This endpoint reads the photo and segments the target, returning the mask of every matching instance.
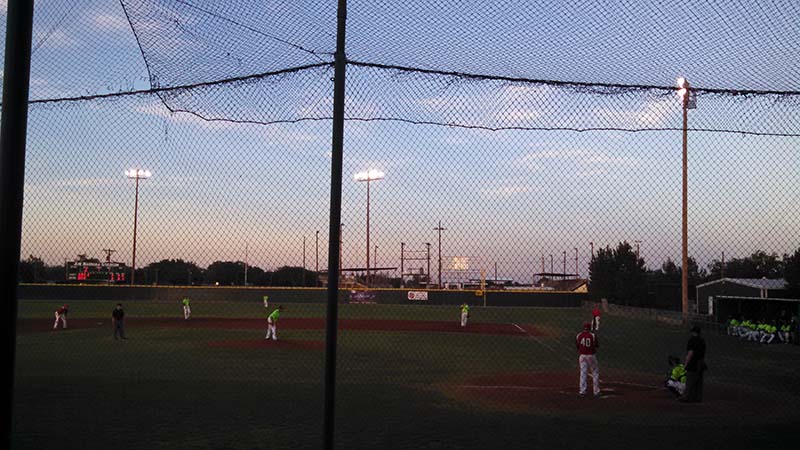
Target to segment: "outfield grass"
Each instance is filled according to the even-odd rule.
[[[800,399],[800,347],[781,345],[763,347],[720,335],[706,335],[709,349],[706,402],[677,407],[665,391],[647,394],[656,399],[649,409],[633,408],[633,393],[621,392],[619,398],[591,399],[584,408],[566,410],[561,402],[531,402],[529,408],[507,408],[462,397],[458,390],[476,377],[498,374],[561,374],[568,389],[576,389],[577,366],[573,340],[588,312],[576,309],[496,308],[472,308],[471,322],[537,326],[549,334],[540,337],[443,332],[405,332],[393,330],[340,330],[336,436],[339,448],[660,448],[693,447],[694,439],[730,448],[757,448],[800,437],[796,408]],[[114,303],[70,302],[70,319],[91,319],[96,326],[21,335],[17,337],[17,368],[13,448],[196,449],[320,448],[324,350],[276,346],[249,348],[214,347],[210,342],[262,342],[264,330],[199,328],[183,323],[180,305],[150,302],[127,302],[128,341],[116,341],[111,337],[110,314]],[[604,383],[631,377],[656,385],[665,370],[668,353],[682,355],[688,335],[682,326],[604,315],[599,358]],[[439,306],[341,305],[339,318],[458,321],[458,308]],[[193,302],[193,317],[263,318],[266,314],[262,304]],[[55,302],[21,302],[19,319],[51,322]],[[323,341],[324,330],[278,329],[282,342]],[[289,304],[282,317],[324,317],[324,304]],[[135,318],[173,317],[181,326],[135,326]],[[502,391],[512,401],[530,394],[530,389]],[[564,393],[564,402],[574,401],[574,393]]]

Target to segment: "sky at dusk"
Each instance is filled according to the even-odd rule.
[[[524,83],[453,83],[424,77],[395,77],[362,68],[349,68],[348,120],[345,131],[342,219],[344,266],[363,266],[365,263],[366,184],[353,181],[352,174],[375,167],[387,176],[371,184],[371,252],[377,244],[378,266],[399,268],[400,242],[410,251],[432,243],[434,273],[438,220],[447,230],[442,233],[445,277],[473,277],[480,269],[527,283],[544,258],[561,272],[565,250],[568,273],[574,271],[577,247],[579,273],[585,277],[590,258],[589,248],[641,240],[640,253],[652,269],[666,259],[680,260],[681,144],[680,102],[675,95],[595,95]],[[137,267],[165,258],[191,259],[202,267],[216,260],[244,260],[269,270],[283,265],[303,265],[303,238],[306,237],[306,267],[315,268],[315,238],[319,232],[319,267],[325,269],[330,191],[332,72],[186,92],[165,99],[182,110],[190,106],[205,116],[263,121],[267,117],[309,118],[299,122],[266,125],[203,120],[188,113],[170,113],[157,95],[31,106],[29,118],[22,256],[39,256],[54,265],[81,252],[100,258],[103,248],[115,248],[117,260],[130,261],[135,183],[123,171],[137,166],[153,171],[153,177],[140,183]],[[748,255],[757,249],[784,254],[800,247],[796,192],[800,191],[800,138],[692,131],[689,138],[690,252],[703,265],[725,253],[727,259]],[[64,15],[66,2],[41,1],[34,27],[31,99],[68,97],[149,87],[148,72],[124,14],[118,2],[83,2]],[[511,75],[609,82],[612,66],[637,49],[624,47],[593,73],[580,63],[572,73],[564,63],[551,66],[507,58],[551,51],[541,44],[522,45],[515,30],[525,25],[505,20],[512,45],[505,55],[485,60],[470,59],[465,42],[474,44],[477,54],[491,55],[502,40],[492,35],[482,48],[479,26],[451,46],[422,48],[416,56],[398,41],[384,40],[385,52],[369,36],[389,36],[399,40],[410,31],[408,22],[424,37],[443,38],[440,21],[423,22],[424,8],[416,11],[391,34],[383,25],[364,31],[368,22],[392,15],[391,6],[368,13],[355,1],[351,18],[351,57],[374,62],[384,56],[398,63],[440,68],[448,62],[459,70],[495,74],[505,67]],[[742,127],[760,131],[795,124],[784,106],[766,100],[737,101],[700,96],[689,122],[698,128]],[[674,75],[709,75],[692,81],[701,86],[726,86],[715,66],[719,55],[711,51],[707,63],[674,67],[645,53],[626,63],[641,69],[621,77],[639,83],[671,86]],[[262,63],[256,58],[242,64],[212,58],[227,45],[219,40],[197,71],[164,71],[163,83],[208,75],[231,63],[231,73],[255,69]],[[664,129],[637,131],[491,130],[360,119],[408,116],[468,126]],[[800,57],[784,67],[753,68],[739,78],[745,87],[758,87],[760,69],[777,89],[797,89],[792,76]],[[313,48],[321,52],[333,51],[328,44],[332,27],[317,27],[306,31]],[[284,12],[308,21],[332,12],[331,6],[301,13],[301,5]],[[570,44],[586,49],[587,32],[577,34],[572,44],[556,37],[556,49],[569,54]],[[189,22],[186,29],[169,37],[177,42],[207,25]],[[776,62],[787,56],[782,48],[765,49],[762,61]],[[185,45],[200,48],[218,36],[210,30]],[[176,47],[175,68],[192,62],[193,47],[183,53]],[[577,20],[593,33],[611,33],[589,17]],[[236,41],[229,45],[247,55],[257,54],[254,44]],[[458,14],[481,16],[477,3],[467,2]],[[710,40],[709,30],[697,30],[693,43]],[[454,260],[469,262],[461,273],[448,270]],[[660,67],[662,78],[647,78],[644,68]],[[531,12],[504,10],[508,18],[531,17]],[[244,13],[253,2],[244,2],[228,14]],[[668,34],[679,25],[671,21],[658,33]],[[310,63],[317,57],[298,55],[297,64]],[[302,33],[302,26],[269,31]],[[151,70],[168,66],[169,60],[156,60]],[[733,15],[726,26],[735,27],[742,18]],[[800,16],[790,3],[786,15]],[[634,20],[642,30],[653,24]]]

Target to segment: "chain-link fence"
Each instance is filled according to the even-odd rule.
[[[118,3],[49,1],[36,4],[23,216],[14,442],[17,448],[77,447],[170,448],[314,448],[321,445],[325,302],[329,260],[341,267],[336,439],[340,448],[567,448],[580,446],[669,448],[707,443],[741,449],[797,438],[797,370],[800,366],[796,316],[800,313],[800,215],[796,210],[800,162],[798,6],[791,1],[689,5],[684,3],[588,2],[531,5],[518,2],[349,2],[340,243],[340,254],[328,254],[331,175],[336,2],[125,0]],[[665,382],[672,371],[669,354],[687,362],[688,327],[682,322],[682,101],[674,79],[687,76],[693,93],[687,121],[689,313],[703,329],[708,349],[705,397],[700,405],[679,403]],[[599,313],[599,397],[580,397],[577,333]],[[113,330],[116,303],[126,312],[126,341]],[[272,320],[281,339],[266,341],[267,319],[280,305],[284,308]]]

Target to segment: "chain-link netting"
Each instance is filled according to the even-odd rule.
[[[706,443],[732,449],[773,445],[797,437],[798,315],[800,311],[800,219],[795,202],[800,180],[799,8],[791,1],[707,3],[580,2],[533,5],[516,2],[349,2],[340,253],[328,255],[336,2],[133,0],[76,3],[54,0],[36,4],[23,218],[14,441],[17,448],[316,448],[321,443],[325,304],[329,259],[341,265],[336,439],[340,448],[569,448],[590,445],[600,448],[671,448]],[[687,356],[688,327],[681,312],[683,102],[674,83],[677,76],[688,76],[693,96],[688,115],[688,311],[708,346],[704,401],[690,406],[676,400],[671,354],[689,365],[691,385],[700,349]],[[600,392],[580,397],[578,333],[586,321],[599,342]],[[120,302],[126,319],[111,316]]]

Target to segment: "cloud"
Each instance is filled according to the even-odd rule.
[[[44,31],[34,32],[33,43],[34,48],[38,46],[49,48],[61,48],[75,46],[79,41],[70,35],[61,30],[55,30],[48,34]]]
[[[615,108],[599,108],[594,110],[594,114],[600,119],[605,122],[616,123],[627,121],[631,122],[636,126],[656,127],[665,123],[667,119],[673,116],[677,103],[673,98],[662,98],[649,101],[638,107],[629,109]]]
[[[128,21],[121,17],[115,16],[108,14],[99,14],[90,18],[91,24],[96,28],[108,31],[130,31],[130,25]]]
[[[515,161],[517,165],[530,168],[537,169],[547,160],[561,160],[583,165],[596,166],[626,166],[630,167],[639,165],[639,161],[635,158],[620,156],[613,156],[601,151],[591,149],[571,148],[560,150],[549,150],[533,152],[522,157]]]
[[[179,124],[188,124],[195,125],[214,130],[220,130],[231,129],[237,126],[235,123],[226,121],[205,120],[194,114],[186,112],[170,112],[167,108],[160,104],[149,104],[135,107],[135,111],[164,119],[172,123]]]

